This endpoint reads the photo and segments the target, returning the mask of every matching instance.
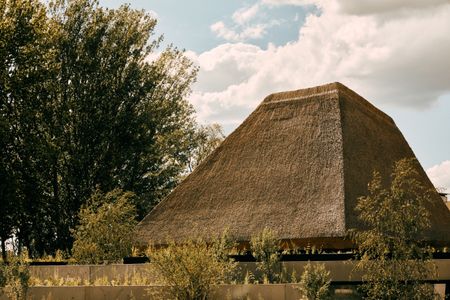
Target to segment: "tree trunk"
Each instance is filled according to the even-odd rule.
[[[6,239],[3,237],[0,238],[1,245],[1,249],[3,262],[6,262],[7,261],[6,244]]]

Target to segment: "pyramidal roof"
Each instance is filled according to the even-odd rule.
[[[227,230],[240,241],[247,241],[266,227],[273,229],[281,239],[314,244],[324,248],[347,248],[351,244],[345,238],[347,230],[359,226],[354,208],[359,197],[367,194],[367,184],[372,178],[373,171],[378,170],[384,179],[390,176],[394,162],[402,158],[415,156],[405,139],[391,118],[351,90],[338,82],[321,86],[269,95],[234,132],[169,195],[148,214],[138,226],[136,238],[137,244],[145,245],[150,241],[162,243],[168,239],[179,241],[195,237],[212,238]],[[430,240],[447,243],[450,239],[450,213],[437,193],[430,208],[432,215],[432,228],[428,235]],[[427,186],[434,188],[421,167],[422,182]]]

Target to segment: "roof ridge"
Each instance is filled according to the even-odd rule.
[[[340,91],[337,89],[327,91],[314,93],[297,97],[288,98],[284,99],[276,100],[265,102],[265,101],[261,104],[264,105],[265,105],[277,103],[296,101],[302,100],[314,97],[329,95],[336,93],[336,94]]]
[[[392,118],[372,104],[360,95],[340,82],[334,82],[313,87],[281,92],[273,93],[267,96],[259,105],[264,105],[299,101],[311,98],[335,94],[339,97],[341,95],[348,96],[349,101],[355,100],[369,111],[388,122],[395,124]]]
[[[284,100],[283,98],[287,99],[292,98],[297,98],[301,99],[315,96],[319,96],[323,94],[332,93],[347,87],[342,84],[338,82],[334,82],[330,83],[313,87],[306,88],[288,91],[284,91],[270,94],[262,101],[263,104],[268,103],[272,103],[277,102],[280,100]],[[290,96],[288,95],[298,95],[296,96]]]

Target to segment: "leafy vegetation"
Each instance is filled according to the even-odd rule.
[[[212,286],[217,284],[228,283],[232,280],[237,265],[224,254],[230,249],[224,248],[231,243],[228,243],[223,238],[208,244],[202,240],[191,240],[181,244],[177,244],[170,242],[167,247],[158,249],[151,248],[146,252],[151,261],[152,268],[156,268],[161,278],[163,283],[169,287],[169,293],[173,299],[184,299],[188,300],[201,299],[210,299]]]
[[[422,281],[429,280],[435,277],[435,268],[431,260],[431,250],[421,239],[425,230],[430,227],[429,214],[426,205],[430,198],[430,192],[420,183],[418,171],[419,166],[417,161],[412,159],[402,159],[395,164],[392,175],[392,182],[389,188],[383,188],[380,174],[375,172],[372,180],[369,185],[369,195],[360,198],[356,209],[362,222],[367,226],[367,230],[354,232],[353,236],[357,244],[361,258],[357,263],[357,269],[363,271],[363,284],[362,289],[368,299],[435,299],[433,286]]]
[[[121,262],[122,258],[131,254],[132,244],[132,232],[136,224],[135,218],[136,210],[133,204],[134,194],[130,192],[125,192],[117,189],[105,194],[98,190],[91,197],[86,205],[81,208],[79,215],[80,223],[73,232],[74,242],[72,251],[74,260],[79,263],[83,264],[114,263]]]
[[[309,262],[305,267],[300,279],[300,284],[299,289],[302,293],[303,299],[310,300],[322,300],[331,299],[330,286],[331,281],[330,276],[330,272],[326,269],[324,264],[313,264]]]
[[[207,156],[221,144],[225,137],[222,127],[219,124],[215,123],[214,124],[202,126],[199,126],[195,133],[193,138],[196,142],[196,147],[192,150],[192,154],[189,159],[187,171],[192,172]]]
[[[0,296],[1,294],[1,289],[3,286],[3,291],[9,299],[14,300],[27,300],[27,294],[30,282],[30,271],[28,263],[28,256],[26,251],[22,251],[20,255],[11,254],[8,260],[8,264],[0,265]]]
[[[146,286],[154,285],[155,283],[154,279],[145,272],[137,272],[124,274],[119,272],[113,271],[106,276],[95,276],[89,280],[87,278],[63,276],[51,276],[46,278],[36,277],[31,276],[30,281],[30,286],[102,286]]]
[[[257,261],[257,269],[261,274],[260,282],[269,283],[274,283],[279,281],[281,277],[280,253],[278,252],[281,248],[280,243],[276,236],[275,232],[268,228],[264,228],[262,232],[257,235],[252,237],[250,241],[250,249],[252,254]]]

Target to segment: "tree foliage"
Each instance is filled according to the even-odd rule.
[[[419,167],[418,162],[412,159],[403,159],[396,163],[393,170],[390,187],[386,188],[382,187],[382,180],[379,173],[375,172],[373,179],[369,185],[369,195],[359,199],[356,209],[361,220],[367,229],[353,233],[361,259],[357,263],[357,269],[363,271],[363,289],[367,299],[435,299],[433,286],[422,281],[435,278],[435,269],[431,259],[431,249],[425,245],[423,239],[425,231],[430,228],[429,213],[426,207],[430,197],[430,191],[421,183],[418,171]]]
[[[33,239],[43,243],[48,239],[46,226],[52,227],[47,217],[46,208],[50,203],[49,190],[45,188],[45,184],[49,179],[47,165],[50,154],[47,150],[45,127],[49,92],[47,88],[51,81],[55,52],[49,37],[53,36],[44,5],[37,1],[25,0],[0,0],[0,153],[0,202],[2,210],[2,218],[0,218],[0,234],[3,258],[6,259],[5,242],[14,229],[21,242],[31,245]],[[39,232],[39,238],[35,235]]]
[[[280,262],[281,256],[279,252],[280,248],[281,248],[279,239],[276,236],[275,232],[268,228],[264,228],[262,232],[252,237],[250,241],[250,249],[252,254],[257,261],[256,265],[258,270],[262,276],[260,281],[263,282],[273,283],[278,282],[281,278],[281,266]]]
[[[73,232],[74,242],[72,251],[74,259],[79,263],[83,264],[114,263],[121,262],[122,258],[131,254],[132,244],[132,233],[136,224],[135,218],[136,210],[133,204],[134,193],[128,192],[124,192],[118,189],[116,189],[104,195],[101,191],[96,191],[84,206],[80,209],[79,216],[80,223]]]
[[[21,246],[27,246],[32,256],[53,253],[57,249],[70,249],[73,241],[69,230],[77,225],[77,212],[97,188],[104,192],[118,188],[135,193],[138,218],[142,218],[163,197],[174,188],[187,166],[197,141],[191,138],[196,132],[193,110],[186,100],[197,71],[179,49],[170,46],[155,55],[162,37],[154,37],[156,21],[151,15],[124,5],[117,9],[104,9],[94,0],[53,1],[49,3],[37,0],[0,0],[0,152],[0,201],[3,217],[0,221],[0,237],[3,245],[14,233]]]
[[[218,123],[214,123],[209,125],[200,125],[194,133],[193,140],[195,141],[194,146],[192,150],[188,164],[187,172],[192,172],[200,163],[220,145],[225,138],[222,127]]]

